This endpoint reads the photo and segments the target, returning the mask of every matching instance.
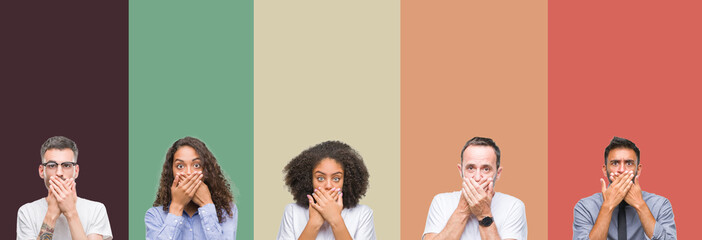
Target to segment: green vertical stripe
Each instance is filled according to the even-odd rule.
[[[134,1],[130,3],[129,24],[129,227],[129,239],[143,239],[145,235],[144,214],[154,201],[162,166],[167,148],[176,140],[185,136],[194,136],[204,141],[215,155],[226,174],[231,179],[239,208],[238,239],[253,239],[253,2],[248,0],[228,1]]]

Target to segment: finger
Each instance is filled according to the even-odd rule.
[[[321,189],[317,189],[316,192],[318,196],[321,199],[319,200],[324,200],[324,201],[328,200],[328,193],[320,188]]]
[[[312,195],[312,196],[316,202],[316,204],[321,204],[321,200],[319,195],[317,191],[315,191]]]
[[[58,181],[61,181],[56,178],[54,178],[50,181],[52,182],[52,186],[54,186],[56,191],[60,193],[63,192],[63,184]]]
[[[468,193],[472,194],[472,196],[477,203],[477,201],[481,195],[479,191],[478,191],[475,186],[478,184],[472,179],[469,179],[470,184],[468,185],[470,192]]]
[[[467,190],[466,188],[462,188],[461,190],[462,194],[466,201],[469,205],[473,205],[473,203],[469,196],[468,195]]]
[[[61,194],[57,191],[57,187],[56,187],[52,185],[51,188],[55,198],[58,200],[63,200],[63,198]]]
[[[193,177],[194,177],[193,175],[189,175],[186,179],[184,183],[184,184],[178,186],[182,188],[182,189],[187,191],[195,182]]]
[[[601,185],[601,189],[602,193],[606,192],[606,184],[604,180],[605,179],[600,178]]]
[[[639,183],[639,176],[641,175],[638,175],[634,178],[634,182],[636,186],[640,186]]]
[[[631,180],[633,176],[633,173],[629,171],[628,171],[625,173],[620,177],[621,181],[619,185],[619,188],[623,190],[626,188],[630,187]]]
[[[337,198],[336,201],[336,202],[342,206],[343,206],[343,200],[342,196],[343,194],[340,190]]]
[[[338,196],[338,192],[336,188],[332,188],[329,195],[332,200],[336,201]]]
[[[202,182],[201,180],[202,176],[201,175],[196,178],[194,183],[188,188],[187,192],[190,193],[194,193],[198,189]]]
[[[474,192],[473,193],[472,185],[469,183],[464,183],[465,185],[464,187],[467,195],[468,197],[468,202],[471,204],[469,205],[473,205],[477,203],[477,199]]]

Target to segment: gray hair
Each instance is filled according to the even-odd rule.
[[[77,162],[78,152],[77,144],[69,138],[62,136],[55,136],[51,137],[44,142],[41,148],[40,153],[42,164],[45,160],[44,157],[45,152],[50,149],[57,149],[62,150],[67,148],[72,150],[74,154],[74,162]]]

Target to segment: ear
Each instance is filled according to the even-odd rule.
[[[457,166],[459,173],[459,175],[462,179],[463,177],[463,175],[462,168],[460,163],[458,163]]]
[[[642,164],[639,164],[637,167],[637,174],[635,175],[640,176],[641,174],[642,168]]]
[[[496,175],[495,182],[497,179],[498,181],[501,175],[501,173],[503,169],[503,167],[499,167],[496,173]]]
[[[44,169],[43,165],[40,164],[38,168],[38,173],[41,179],[44,179],[45,177]]]
[[[73,177],[75,180],[78,176],[79,172],[79,165],[75,165],[74,173]]]

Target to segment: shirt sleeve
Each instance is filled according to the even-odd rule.
[[[109,240],[113,238],[109,221],[105,206],[102,203],[98,203],[97,207],[94,210],[93,219],[91,219],[91,222],[85,232],[86,236],[92,234],[97,234],[102,235],[104,240]]]
[[[360,215],[358,228],[355,234],[354,239],[359,240],[375,240],[376,238],[374,228],[373,211],[370,207],[364,206],[363,212]]]
[[[443,228],[444,228],[448,221],[448,217],[444,216],[444,212],[440,203],[439,194],[433,198],[428,214],[423,235],[423,236],[429,233],[440,233]]]
[[[35,240],[38,236],[38,232],[35,231],[32,226],[33,223],[24,205],[18,210],[17,217],[17,227],[16,232],[17,236],[16,240]]]
[[[294,226],[293,221],[293,206],[294,205],[290,204],[285,208],[279,229],[279,232],[276,239],[279,240],[292,240],[296,239],[293,226]]]
[[[228,215],[224,222],[223,221],[220,225],[217,215],[216,209],[214,204],[208,204],[204,206],[197,209],[201,219],[202,228],[205,234],[206,239],[211,240],[234,240],[236,237],[236,229],[238,218],[238,214],[237,210],[236,205],[233,205],[232,210],[232,215],[230,218]]]
[[[146,239],[153,240],[151,239],[165,240],[169,240],[180,239],[181,231],[183,225],[184,217],[176,215],[169,213],[164,220],[160,212],[162,210],[160,206],[158,207],[154,207],[150,209],[146,212],[145,220],[146,228]]]
[[[502,229],[498,229],[499,234],[502,239],[508,239],[527,240],[528,231],[527,227],[527,223],[524,203],[518,200],[510,209],[507,218],[509,219],[505,219],[505,224],[502,225]]]
[[[656,219],[652,240],[672,240],[677,239],[676,226],[675,227],[674,216],[672,206],[666,198],[661,207],[655,214],[655,219]],[[646,236],[647,240],[649,238]]]
[[[595,218],[593,218],[592,214],[583,201],[584,200],[580,200],[575,206],[573,216],[574,216],[573,223],[573,240],[589,240],[589,234],[592,229],[594,225]]]

